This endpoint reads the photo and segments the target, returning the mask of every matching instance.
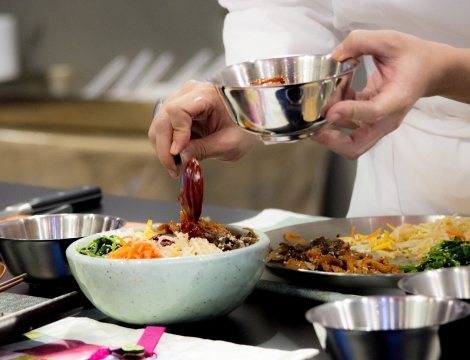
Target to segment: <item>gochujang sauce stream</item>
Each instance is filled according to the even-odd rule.
[[[198,221],[201,215],[203,198],[203,181],[202,168],[196,159],[192,157],[188,161],[185,166],[183,174],[183,189],[180,189],[180,193],[178,199],[182,207],[183,217],[181,220],[181,231],[188,234],[190,238],[195,237],[204,237],[204,232],[198,225]]]

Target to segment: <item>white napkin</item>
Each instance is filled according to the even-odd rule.
[[[273,360],[304,360],[309,359],[318,354],[318,349],[303,349],[292,351],[269,349],[252,346],[240,345],[222,341],[216,341],[164,333],[155,350],[158,356],[158,360],[233,360],[237,359],[252,360],[268,359]],[[142,335],[144,329],[132,329],[112,324],[104,323],[87,318],[75,317],[69,317],[36,329],[32,334],[35,342],[41,341],[41,336],[49,342],[56,339],[77,340],[89,344],[98,345],[106,347],[115,345],[120,346],[128,344],[136,344]],[[33,340],[26,341],[1,347],[0,351],[14,351],[18,352],[31,346]],[[86,357],[74,360],[86,359]]]
[[[312,216],[279,209],[264,209],[257,216],[237,222],[231,224],[234,225],[248,227],[265,232],[271,230],[287,226],[305,223],[315,221],[327,220],[330,218],[319,216]]]

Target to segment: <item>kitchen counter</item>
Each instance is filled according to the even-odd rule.
[[[92,101],[86,101],[70,99],[66,100],[56,100],[52,99],[44,100],[25,100],[17,99],[2,102],[0,108],[0,128],[42,131],[58,133],[63,132],[84,134],[82,133],[107,134],[125,134],[129,136],[146,136],[152,119],[151,116],[154,104],[147,103]]]

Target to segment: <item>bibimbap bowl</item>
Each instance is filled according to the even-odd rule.
[[[65,252],[73,275],[83,293],[96,308],[114,319],[131,324],[150,325],[167,325],[176,323],[191,322],[215,318],[229,313],[238,307],[254,289],[263,272],[269,248],[269,240],[266,234],[253,230],[259,239],[256,243],[238,249],[212,254],[183,257],[126,260],[87,256],[76,250],[85,247],[101,235],[117,235],[122,236],[144,230],[144,226],[101,233],[85,237],[72,243]],[[240,227],[225,225],[233,235],[246,235],[248,231]]]

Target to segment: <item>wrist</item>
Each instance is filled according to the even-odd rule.
[[[470,79],[470,53],[470,49],[453,47],[445,44],[435,43],[431,43],[433,58],[431,69],[431,80],[425,96],[441,96],[463,102],[470,103],[470,93],[469,89]]]

